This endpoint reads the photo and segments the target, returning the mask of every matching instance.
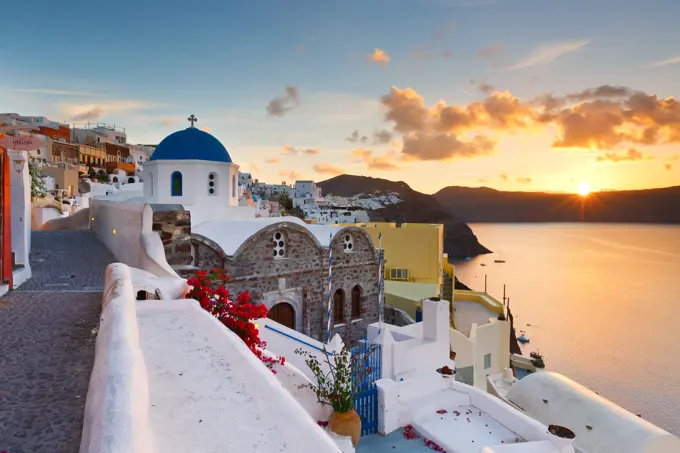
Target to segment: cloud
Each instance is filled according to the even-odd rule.
[[[376,130],[373,135],[373,143],[377,145],[386,144],[390,142],[394,137],[393,133],[385,129]]]
[[[94,96],[94,93],[81,92],[77,91],[61,90],[46,89],[36,88],[16,88],[11,90],[14,92],[32,93],[41,94],[52,95],[75,96]]]
[[[380,49],[376,48],[373,53],[374,54],[369,55],[369,60],[375,62],[383,64],[387,64],[390,60],[390,58],[388,54],[384,51]]]
[[[669,65],[676,64],[680,63],[680,55],[679,55],[672,57],[662,60],[654,62],[649,65],[651,67],[656,67]]]
[[[479,183],[486,183],[489,181],[485,178],[480,178],[476,181]]]
[[[450,59],[452,56],[453,55],[452,52],[445,50],[443,51],[441,51],[440,54],[444,59]]]
[[[167,126],[174,124],[177,122],[177,119],[173,118],[166,118],[161,121],[161,123],[162,125]]]
[[[508,178],[507,174],[503,173],[500,175],[500,179],[504,182],[508,182]]]
[[[79,103],[69,103],[61,104],[60,108],[63,114],[73,121],[95,121],[100,119],[107,114],[120,113],[132,113],[141,110],[157,107],[158,104],[143,101],[125,100],[118,100],[116,101],[103,101],[85,104]]]
[[[294,155],[301,154],[312,155],[316,155],[320,153],[319,148],[297,148],[290,145],[285,145],[283,153],[286,155]]]
[[[493,154],[495,147],[495,142],[482,135],[478,135],[471,140],[466,142],[459,139],[455,135],[448,133],[417,133],[405,137],[402,152],[404,158],[415,160],[449,160],[457,158],[469,158],[483,156],[487,156]]]
[[[492,45],[481,49],[477,52],[477,56],[487,59],[490,59],[504,52],[504,47],[501,42],[497,42]]]
[[[673,165],[669,163],[665,163],[664,166],[667,171],[671,171],[673,167]]]
[[[608,162],[615,163],[632,162],[648,158],[641,152],[631,147],[625,154],[621,154],[613,152],[606,153],[603,155],[597,156],[596,162]]]
[[[299,179],[301,175],[300,173],[294,170],[282,170],[277,174],[286,178],[290,181],[293,182]]]
[[[487,95],[489,95],[495,91],[495,87],[485,82],[480,82],[478,86],[478,89],[483,93]]]
[[[566,41],[543,44],[533,50],[529,55],[507,68],[509,70],[514,70],[527,68],[531,67],[548,65],[563,56],[581,49],[589,43],[589,39],[582,39],[580,40]]]
[[[380,156],[374,155],[373,151],[368,149],[354,149],[351,153],[355,160],[355,162],[363,162],[369,170],[385,171],[398,170],[400,167],[394,163],[399,160],[396,152],[390,151],[384,155]]]
[[[303,44],[299,44],[295,46],[295,52],[299,54],[302,53],[304,53],[306,50],[306,46]]]
[[[532,178],[528,177],[518,177],[517,180],[518,183],[526,185],[530,184],[533,182]]]
[[[486,84],[481,88],[489,94],[484,100],[451,105],[440,99],[432,105],[425,105],[423,97],[413,89],[392,87],[389,93],[381,97],[386,122],[390,124],[402,143],[400,159],[411,160],[448,160],[492,155],[499,134],[552,130],[556,131],[553,148],[609,151],[616,152],[640,145],[680,144],[680,102],[671,97],[665,98],[621,86],[603,85],[558,96],[549,92],[528,100],[515,97],[510,92],[496,90]],[[599,157],[610,162],[617,159],[618,153]],[[358,132],[351,137],[361,137]],[[625,160],[632,160],[629,153]]]
[[[503,129],[524,128],[533,123],[533,110],[531,105],[522,102],[507,92],[497,92],[483,101],[469,104],[463,106],[447,105],[443,100],[430,107],[425,106],[423,98],[415,90],[408,88],[403,90],[393,86],[391,92],[380,99],[386,109],[385,120],[394,123],[394,130],[403,136],[403,157],[410,159],[433,160],[450,160],[455,158],[485,156],[493,154],[496,142],[478,130],[482,129]],[[475,135],[470,139],[469,135],[474,131]]]
[[[379,130],[375,130],[373,134],[372,143],[375,145],[381,145],[389,143],[393,140],[395,134],[390,131],[385,129],[381,129]],[[361,134],[358,130],[354,130],[345,140],[351,143],[361,143],[365,144],[369,142],[369,137]]]
[[[72,116],[71,115],[71,120],[76,121],[93,121],[97,120],[101,117],[104,112],[103,108],[97,107],[92,108],[81,112]]]
[[[337,175],[345,173],[343,169],[329,163],[322,162],[314,165],[313,169],[316,173],[323,174],[333,175]]]
[[[285,89],[285,93],[283,96],[272,99],[266,107],[267,112],[269,116],[282,117],[290,111],[299,106],[299,90],[294,86],[287,86]]]
[[[280,160],[279,158],[270,158],[265,160],[265,163],[270,164],[277,164],[281,161]]]
[[[359,131],[358,130],[354,130],[346,139],[346,141],[353,143],[359,143],[357,142],[365,143],[368,141],[368,137],[360,135]]]

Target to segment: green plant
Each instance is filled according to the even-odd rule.
[[[46,190],[44,182],[44,177],[42,172],[33,162],[29,162],[28,164],[30,180],[31,180],[31,199],[43,198],[45,196]]]
[[[305,350],[297,349],[295,353],[302,356],[314,376],[316,383],[300,385],[300,389],[309,388],[316,394],[318,402],[323,405],[330,405],[335,412],[341,413],[348,412],[354,409],[354,402],[363,385],[367,380],[368,375],[373,371],[367,364],[370,356],[377,346],[373,345],[366,348],[359,352],[352,353],[345,345],[341,351],[329,354],[324,345],[323,350],[324,361],[327,366],[326,372],[316,356]]]

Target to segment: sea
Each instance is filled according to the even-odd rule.
[[[485,290],[485,276],[487,291],[501,301],[504,287],[518,332],[524,329],[531,342],[522,348],[525,355],[537,350],[545,357],[546,369],[561,373],[671,433],[680,436],[680,226],[625,224],[577,224],[546,223],[542,224],[470,224],[481,244],[495,252],[456,264],[456,274],[461,281],[476,290]],[[506,263],[493,263],[500,258]]]

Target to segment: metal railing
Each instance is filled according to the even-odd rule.
[[[271,330],[279,334],[289,338],[295,341],[305,345],[317,351],[324,352],[328,355],[333,355],[333,353],[325,350],[298,338],[268,325],[264,325],[265,329]]]

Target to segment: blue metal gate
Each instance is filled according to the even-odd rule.
[[[351,349],[355,365],[352,376],[352,385],[359,387],[354,402],[356,411],[362,419],[362,436],[375,433],[377,432],[378,420],[378,396],[377,387],[375,381],[381,378],[381,349],[379,345],[371,345],[364,341]]]

